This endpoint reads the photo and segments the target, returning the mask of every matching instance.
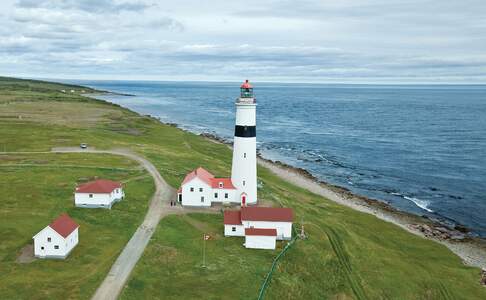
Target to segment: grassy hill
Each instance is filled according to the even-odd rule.
[[[123,207],[123,202],[111,212],[73,209],[70,202],[72,184],[80,178],[96,175],[127,179],[139,176],[132,163],[113,157],[105,160],[95,156],[83,156],[83,166],[114,168],[114,170],[72,167],[80,158],[75,155],[0,155],[0,196],[0,235],[4,240],[0,247],[0,298],[84,298],[88,298],[107,273],[109,266],[140,220],[153,187],[148,179],[132,180],[129,186],[139,197],[135,208]],[[486,299],[486,289],[479,285],[479,270],[466,266],[444,246],[413,235],[392,224],[336,204],[283,181],[263,168],[258,168],[259,178],[263,183],[258,196],[266,201],[295,208],[297,222],[304,219],[310,239],[297,241],[278,265],[266,294],[268,299]],[[129,148],[147,157],[173,187],[177,187],[187,171],[201,165],[220,176],[230,175],[231,152],[227,147],[137,114],[117,106],[81,96],[82,90],[87,88],[5,78],[0,78],[0,151],[48,151],[51,147],[74,146],[84,142],[102,149],[121,147]],[[184,216],[169,216],[162,220],[122,295],[126,299],[154,298],[165,299],[241,299],[256,298],[260,286],[277,251],[253,251],[242,248],[242,239],[222,237],[222,215],[192,214]],[[19,251],[41,227],[62,210],[67,210],[82,224],[81,241],[88,241],[90,245],[79,246],[65,262],[39,260],[23,266],[14,261]],[[203,232],[213,237],[207,243],[207,269],[200,268]],[[90,237],[95,230],[106,231],[102,238]],[[27,282],[29,290],[16,294]]]

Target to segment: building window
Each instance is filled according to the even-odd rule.
[[[204,196],[201,196],[201,203],[205,202],[204,201]]]
[[[51,242],[51,237],[48,237],[47,240],[49,242]]]
[[[194,192],[194,188],[192,186],[190,189],[190,192]]]
[[[89,198],[93,198],[93,194],[89,194]]]
[[[244,153],[244,158],[246,158],[246,153]]]
[[[219,187],[222,188],[223,188],[223,182],[219,182]]]
[[[235,232],[236,231],[236,227],[232,227],[232,231]]]
[[[229,198],[228,197],[228,193],[225,193],[225,199]]]
[[[246,183],[244,179],[243,181],[243,186],[245,186],[245,182]]]
[[[54,249],[59,249],[59,247],[60,246],[56,245],[55,244]]]
[[[214,193],[214,198],[218,198],[218,193]]]
[[[203,192],[203,188],[199,188],[199,192]]]
[[[44,247],[42,245],[41,250],[44,250]]]

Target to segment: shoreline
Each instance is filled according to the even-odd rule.
[[[467,234],[469,230],[463,226],[457,226],[453,228],[426,217],[399,210],[384,202],[355,194],[345,188],[327,183],[319,180],[305,169],[294,167],[281,162],[264,158],[257,152],[257,160],[258,164],[265,167],[284,180],[337,203],[361,212],[371,214],[380,219],[394,224],[413,234],[442,244],[462,259],[464,264],[486,270],[486,239],[478,237],[472,237]],[[194,133],[210,141],[232,147],[232,143],[212,133]],[[145,115],[163,124],[188,132],[191,132],[180,127],[178,123],[164,122],[155,116]],[[129,110],[141,116],[141,114],[130,109],[103,99],[95,98],[94,94],[84,96]],[[121,94],[104,91],[98,94]]]
[[[455,254],[461,258],[464,264],[486,270],[486,240],[478,237],[471,237],[467,235],[468,229],[462,226],[454,228],[450,228],[446,225],[422,216],[399,210],[384,202],[378,200],[355,194],[345,188],[327,183],[319,180],[306,170],[288,165],[279,161],[274,161],[265,158],[257,153],[257,160],[258,164],[266,168],[279,177],[297,186],[337,203],[361,212],[373,215],[378,218],[387,222],[392,223],[413,234],[439,243],[445,246]],[[215,135],[206,133],[201,133],[199,135],[213,142],[224,144],[231,147],[231,143]],[[172,123],[166,123],[160,122],[166,125],[177,127],[182,130],[185,130]]]

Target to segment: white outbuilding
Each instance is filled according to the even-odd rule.
[[[184,206],[199,206],[208,207],[212,205],[212,203],[240,203],[240,199],[236,197],[236,190],[230,178],[217,178],[212,174],[203,168],[200,167],[187,174],[180,187],[177,193],[178,201]]]
[[[66,258],[78,243],[79,236],[78,235],[78,231],[79,225],[66,214],[62,214],[49,225],[47,226],[33,237],[34,243],[34,256],[41,258],[51,258],[62,259]]]
[[[271,240],[289,240],[292,236],[293,210],[289,208],[253,207],[242,207],[241,210],[226,210],[224,213],[224,236],[245,236],[245,247],[249,248],[268,249],[275,249],[275,243]],[[271,246],[274,248],[269,248]]]
[[[102,179],[89,182],[81,185],[76,188],[75,193],[75,206],[79,207],[98,208],[107,208],[111,209],[112,205],[117,202],[123,199],[125,195],[122,187],[121,183],[109,180]]]
[[[272,249],[272,250],[276,248],[276,242],[277,230],[273,229],[245,228],[245,247],[253,249]]]

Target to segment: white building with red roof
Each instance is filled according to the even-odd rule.
[[[239,211],[227,210],[224,213],[224,236],[245,236],[246,242],[250,234],[250,244],[245,243],[246,248],[254,248],[254,241],[261,241],[260,246],[265,247],[271,244],[270,240],[289,240],[292,236],[293,210],[288,208],[254,207],[242,207]],[[259,229],[256,231],[253,229]]]
[[[75,206],[79,207],[98,208],[111,208],[114,203],[119,201],[123,199],[125,195],[122,187],[121,183],[109,180],[101,179],[93,181],[78,186],[75,190]]]
[[[69,254],[78,243],[79,239],[78,231],[79,225],[65,213],[62,214],[56,219],[33,237],[34,243],[34,256],[41,258],[52,258],[63,259],[69,255]]]
[[[210,206],[214,203],[240,203],[240,199],[236,197],[236,190],[230,178],[217,178],[212,174],[203,168],[199,167],[186,175],[177,193],[178,201],[184,206]]]

